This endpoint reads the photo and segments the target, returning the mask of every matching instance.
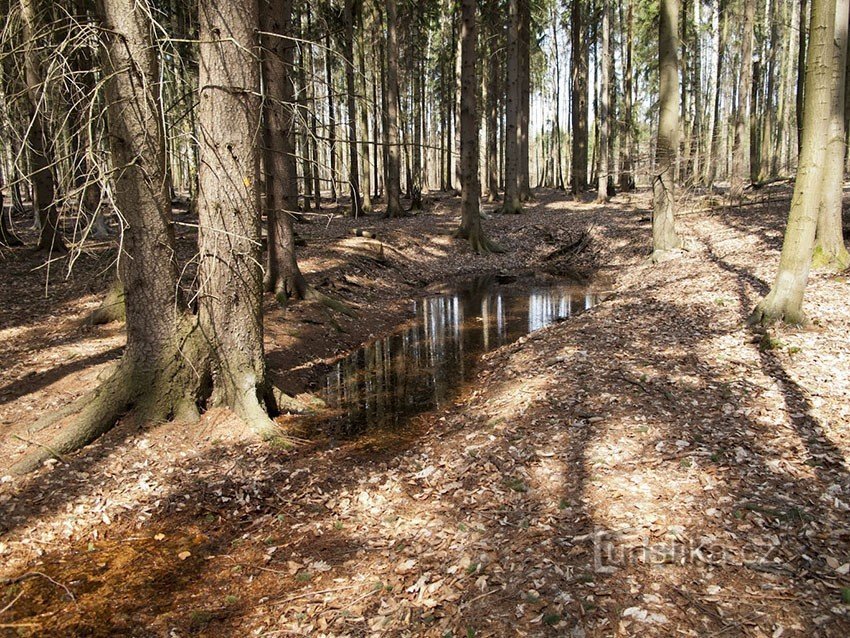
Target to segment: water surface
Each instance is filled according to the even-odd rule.
[[[413,302],[414,318],[390,334],[367,344],[336,363],[325,379],[322,398],[332,407],[340,411],[338,434],[352,435],[374,428],[401,428],[411,416],[443,405],[457,397],[476,372],[481,355],[559,320],[566,319],[593,306],[597,300],[596,294],[571,282],[548,284],[499,284],[495,277],[487,277]]]

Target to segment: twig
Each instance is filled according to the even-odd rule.
[[[5,579],[0,582],[4,586],[18,583],[36,577],[42,577],[55,585],[64,589],[72,601],[76,602],[76,598],[67,586],[55,580],[42,572],[34,571],[25,573],[19,576]]]
[[[1,609],[0,610],[0,614],[2,614],[7,611],[16,603],[18,599],[20,599],[24,592],[25,591],[22,591],[18,593],[18,594],[15,598]]]
[[[300,599],[312,596],[316,596],[328,593],[332,593],[356,588],[361,586],[361,584],[353,584],[351,585],[323,590],[306,592],[285,599],[273,601],[266,601],[270,604],[285,604]]]
[[[52,448],[47,445],[34,440],[28,439],[17,434],[13,434],[12,436],[28,444],[37,446],[42,447],[51,453],[54,457],[63,462],[67,464],[67,460],[59,453]]]

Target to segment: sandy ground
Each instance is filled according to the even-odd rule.
[[[357,306],[356,317],[333,316],[309,303],[267,312],[267,350],[273,375],[291,392],[311,390],[330,360],[407,317],[410,299],[443,282],[483,272],[563,274],[573,267],[613,293],[594,309],[485,356],[479,377],[449,408],[419,416],[404,432],[376,433],[351,441],[315,440],[289,450],[244,440],[228,413],[209,412],[198,425],[124,423],[88,449],[23,480],[4,478],[0,490],[0,579],[0,629],[13,635],[228,636],[575,636],[646,635],[845,636],[850,634],[850,330],[845,276],[814,273],[805,302],[814,327],[754,333],[742,322],[773,279],[787,207],[787,190],[760,191],[744,208],[698,210],[701,201],[689,201],[680,219],[689,250],[679,259],[655,266],[644,263],[650,238],[647,195],[620,195],[607,207],[574,202],[544,191],[521,217],[494,216],[484,227],[509,253],[475,257],[449,235],[457,223],[457,198],[435,198],[425,214],[396,221],[323,219],[301,226],[303,268],[321,289]],[[32,443],[25,426],[83,393],[121,352],[121,326],[88,327],[80,324],[108,280],[106,253],[81,256],[70,279],[45,281],[45,271],[7,251],[1,289],[11,292],[0,317],[0,421],[3,465]],[[375,229],[385,247],[381,260],[349,232],[352,227]],[[593,238],[577,261],[552,257],[587,230]],[[281,423],[297,432],[297,417]]]

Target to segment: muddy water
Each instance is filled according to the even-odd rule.
[[[568,281],[555,284],[499,284],[496,278],[483,278],[450,290],[414,301],[414,318],[386,337],[370,342],[337,363],[326,377],[322,397],[331,407],[339,411],[337,434],[351,435],[375,428],[401,428],[411,416],[442,405],[456,397],[474,374],[481,355],[552,323],[580,313],[596,303],[598,295]]]

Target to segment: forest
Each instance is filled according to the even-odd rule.
[[[849,0],[0,0],[0,636],[454,636],[662,636],[850,636],[850,333],[846,195],[850,133]]]

